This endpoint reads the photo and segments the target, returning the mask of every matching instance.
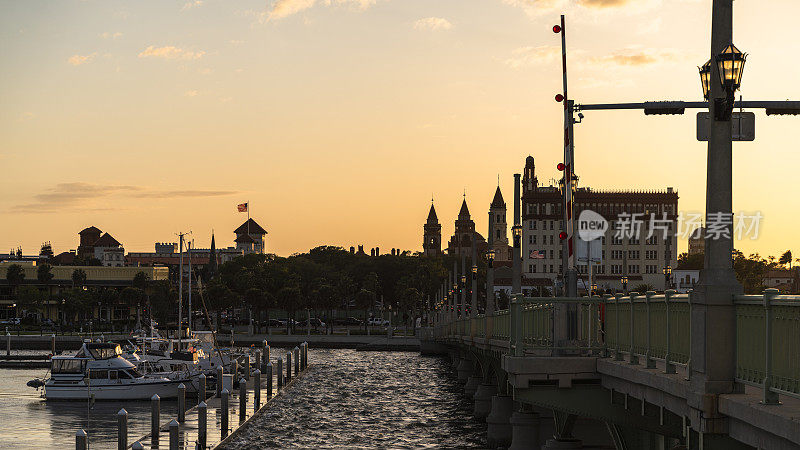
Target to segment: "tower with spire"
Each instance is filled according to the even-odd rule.
[[[448,254],[453,255],[460,255],[464,254],[468,257],[471,257],[472,240],[475,239],[477,251],[482,255],[486,250],[486,241],[480,234],[475,231],[475,224],[471,217],[466,201],[464,197],[455,225],[455,231],[448,244]]]
[[[426,256],[437,256],[441,255],[441,227],[432,201],[427,220],[423,227],[423,254]]]
[[[207,270],[207,274],[208,280],[212,278],[217,275],[218,267],[217,256],[216,251],[214,233],[212,229],[212,237],[210,246],[209,259]]]
[[[490,235],[489,240],[489,246],[495,253],[495,257],[496,261],[511,261],[511,257],[509,243],[507,235],[507,207],[503,197],[499,185],[495,193],[489,208],[489,222],[490,226],[489,231]]]

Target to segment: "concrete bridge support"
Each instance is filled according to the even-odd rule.
[[[487,425],[487,441],[489,448],[505,447],[510,445],[512,440],[512,426],[510,422],[511,417],[514,411],[514,402],[511,396],[505,395],[494,395],[491,400],[491,410],[486,419]]]
[[[508,450],[539,450],[541,447],[541,426],[539,414],[522,405],[517,411],[512,414],[509,421],[512,427],[512,443]]]
[[[469,359],[461,357],[463,358],[459,358],[459,362],[456,368],[457,372],[457,380],[462,383],[466,383],[471,375],[473,374],[473,364]]]
[[[473,400],[478,388],[482,382],[482,377],[478,374],[472,374],[467,380],[465,386],[465,394],[468,399]]]
[[[487,418],[491,411],[492,407],[492,397],[496,395],[498,390],[497,389],[496,383],[483,381],[478,387],[473,398],[474,404],[473,417],[479,420],[483,420]]]
[[[542,448],[544,450],[569,449],[584,449],[582,441],[573,437],[572,433],[575,422],[577,418],[575,415],[553,410],[553,416],[555,429],[553,438],[548,440]]]

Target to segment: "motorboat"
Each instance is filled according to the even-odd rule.
[[[188,377],[180,377],[170,378],[155,374],[146,375],[141,373],[133,363],[123,358],[119,344],[84,342],[80,350],[73,356],[52,356],[51,362],[50,378],[44,383],[45,399],[50,400],[149,400],[155,393],[161,398],[176,398],[178,394],[178,385],[182,383],[188,386],[190,381]]]

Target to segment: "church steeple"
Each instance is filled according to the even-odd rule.
[[[495,257],[497,261],[507,261],[511,260],[511,255],[509,250],[507,232],[508,227],[506,218],[507,214],[507,207],[503,197],[499,185],[495,193],[489,208],[489,240],[490,248],[495,251]]]
[[[432,201],[427,220],[423,227],[423,252],[425,256],[436,256],[441,255],[441,225],[439,224],[437,215]]]
[[[208,266],[208,278],[211,279],[216,275],[217,271],[217,260],[214,233],[212,229],[212,237],[210,247],[210,252]]]
[[[469,220],[470,218],[470,214],[466,201],[464,197],[460,211],[458,215],[458,219],[462,219]]]

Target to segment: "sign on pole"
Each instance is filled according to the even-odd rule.
[[[732,135],[732,140],[737,141],[754,141],[755,137],[755,114],[752,112],[734,112],[731,119]],[[697,141],[708,141],[708,135],[710,115],[708,112],[699,112],[697,115]]]

